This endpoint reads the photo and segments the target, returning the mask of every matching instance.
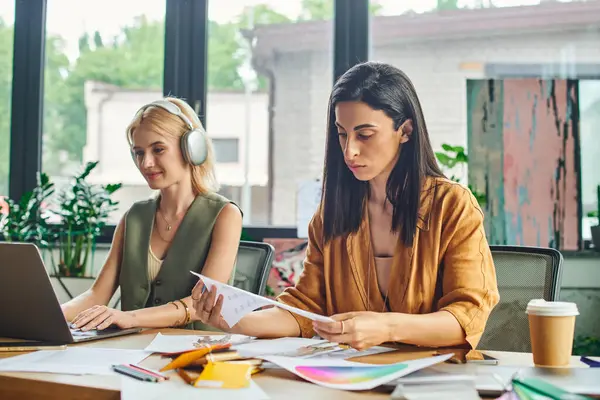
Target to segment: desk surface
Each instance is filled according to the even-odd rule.
[[[120,399],[120,377],[106,376],[27,373],[0,373],[0,399],[25,399],[29,398],[42,399],[91,399],[95,400]],[[380,399],[389,398],[389,391],[350,392],[329,389],[307,382],[284,370],[270,369],[253,376],[254,381],[273,399],[285,398],[287,400],[298,398],[323,399]],[[187,330],[169,329],[149,330],[137,334],[83,343],[71,346],[106,347],[129,349],[143,349],[151,342],[156,333],[169,334],[186,334],[201,333]],[[424,357],[433,356],[434,350],[428,349],[418,349],[407,346],[392,352],[355,359],[378,364],[384,364]],[[524,367],[533,366],[532,355],[527,353],[485,352],[499,359],[499,365]],[[143,366],[159,369],[169,361],[157,355],[152,355],[139,364]],[[15,356],[24,353],[0,352],[0,358]],[[585,366],[576,357],[572,357],[572,366],[576,367]],[[171,371],[172,379],[181,379]]]

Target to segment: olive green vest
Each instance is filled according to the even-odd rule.
[[[128,212],[125,221],[124,244],[119,280],[121,295],[121,310],[126,311],[167,304],[172,301],[190,296],[192,289],[198,280],[190,271],[201,273],[209,251],[212,233],[217,217],[224,206],[232,202],[224,197],[212,193],[197,196],[183,218],[174,236],[156,279],[151,283],[148,274],[148,255],[152,230],[157,207],[158,199],[152,199],[135,203]],[[216,330],[199,322],[189,324],[184,328],[202,330]]]

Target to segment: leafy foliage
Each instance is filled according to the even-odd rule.
[[[49,225],[48,220],[50,215],[44,211],[45,203],[50,196],[54,193],[54,185],[50,180],[47,174],[38,174],[38,185],[34,190],[27,193],[17,202],[9,198],[5,198],[7,213],[0,213],[0,234],[4,241],[27,242],[35,242],[42,245],[46,244],[46,235]]]
[[[74,177],[73,184],[63,191],[59,193],[57,202],[60,208],[53,212],[61,218],[60,225],[50,233],[51,238],[59,242],[59,259],[57,264],[53,259],[54,271],[63,276],[84,276],[96,237],[100,235],[108,219],[110,213],[117,208],[118,202],[111,199],[111,195],[116,191],[121,188],[122,184],[95,185],[90,183],[85,180],[99,163],[97,161],[87,163],[83,171]]]
[[[100,235],[108,220],[109,214],[116,209],[118,202],[111,199],[112,194],[121,188],[121,184],[96,185],[88,183],[86,179],[99,162],[91,162],[86,164],[82,172],[74,177],[72,185],[58,193],[52,205],[50,200],[56,189],[46,173],[39,174],[37,186],[17,201],[7,198],[5,202],[5,213],[0,206],[0,235],[5,241],[32,242],[43,248],[58,245],[59,253],[58,260],[54,259],[52,251],[49,252],[54,271],[57,275],[68,276],[85,276],[96,237]],[[57,224],[49,223],[52,216],[58,216],[61,221]]]
[[[573,350],[573,355],[592,356],[600,356],[600,338],[596,337],[582,336],[577,336],[574,341]]]
[[[463,146],[452,146],[448,144],[443,144],[442,147],[443,151],[435,153],[438,162],[446,169],[451,169],[462,164],[468,164],[468,156]],[[487,203],[487,197],[485,193],[476,191],[469,183],[468,188],[469,188],[480,205],[483,206]],[[450,179],[460,183],[460,178],[452,175]]]

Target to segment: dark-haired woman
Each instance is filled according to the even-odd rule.
[[[273,308],[249,314],[233,327],[228,327],[220,315],[224,300],[210,291],[203,292],[201,282],[194,289],[195,309],[199,320],[224,330],[258,337],[311,336],[316,334],[333,342],[348,343],[358,350],[386,342],[399,342],[430,347],[461,346],[476,347],[484,331],[489,314],[499,300],[495,271],[483,224],[483,214],[475,198],[467,188],[445,178],[436,163],[420,103],[412,83],[403,72],[387,64],[368,62],[352,67],[336,83],[330,95],[322,203],[309,225],[309,240],[303,272],[296,286],[288,289],[277,298],[280,302],[332,318],[335,322],[314,322],[279,308]]]

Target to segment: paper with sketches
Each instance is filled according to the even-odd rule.
[[[176,353],[198,349],[202,343],[229,343],[235,345],[251,341],[255,338],[249,336],[241,335],[165,335],[158,333],[153,340],[144,350],[156,353]]]
[[[187,400],[265,400],[270,398],[261,388],[258,384],[251,380],[249,387],[240,389],[226,389],[198,388],[187,384],[177,377],[170,380],[158,383],[145,382],[130,378],[124,377],[121,381],[121,400],[164,400],[168,399]]]
[[[272,305],[285,309],[308,319],[329,322],[333,322],[331,318],[312,313],[271,300],[240,289],[214,280],[192,271],[189,272],[199,277],[209,290],[215,285],[217,289],[217,296],[221,294],[224,296],[222,315],[225,321],[231,327],[235,325],[242,317],[255,310],[262,307]]]
[[[295,338],[286,338],[272,339],[261,339],[248,343],[234,346],[235,350],[241,355],[245,357],[255,357],[269,355],[284,355],[291,356],[301,349],[309,346],[318,345],[325,342],[319,339]]]
[[[337,344],[320,339],[314,339],[290,337],[276,339],[262,339],[243,344],[237,345],[233,347],[241,355],[246,357],[277,356],[304,358],[325,358],[344,359],[370,355],[393,351],[394,349],[378,346],[373,347],[367,350],[361,351],[354,349],[348,349]]]
[[[351,358],[368,356],[373,355],[394,351],[396,349],[380,346],[375,346],[365,350],[357,350],[352,348],[348,349],[320,354],[314,356],[320,358],[339,359],[347,360]]]
[[[0,371],[21,372],[42,372],[66,374],[81,375],[85,374],[112,375],[116,374],[110,367],[115,364],[132,363],[138,363],[150,355],[150,353],[142,350],[133,350],[100,348],[78,347],[72,347],[65,350],[49,350],[39,351],[5,359],[0,360]]]
[[[369,390],[429,366],[437,364],[451,358],[452,354],[444,355],[384,365],[367,364],[342,360],[314,358],[302,359],[289,357],[271,356],[260,357],[265,360],[277,365],[310,382],[329,388],[345,390]]]

